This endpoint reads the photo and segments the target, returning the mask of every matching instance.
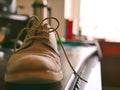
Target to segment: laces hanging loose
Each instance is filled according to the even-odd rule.
[[[32,22],[33,21],[35,21],[39,24],[37,26],[40,28],[42,25],[44,21],[51,19],[55,20],[57,22],[57,26],[55,28],[51,27],[47,29],[49,29],[48,33],[55,32],[59,41],[60,41],[60,44],[66,58],[66,59],[72,70],[77,77],[85,82],[88,82],[80,76],[75,70],[72,65],[68,56],[64,47],[60,38],[60,36],[57,30],[60,24],[57,18],[53,17],[50,17],[43,19],[41,22],[37,16],[32,16],[28,22],[27,25],[27,27],[22,29],[18,35],[15,42],[14,49],[14,53],[16,50],[16,42],[17,42],[19,38],[22,34],[24,30],[31,30],[30,25]],[[41,36],[39,37],[35,37],[37,38],[43,38]],[[35,38],[33,37],[28,38],[30,39]]]

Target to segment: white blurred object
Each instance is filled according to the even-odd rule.
[[[65,6],[64,11],[64,18],[70,20],[74,20],[75,19],[79,21],[80,15],[80,0],[65,0],[64,3],[64,8]]]
[[[4,56],[4,52],[2,51],[0,51],[0,61]]]

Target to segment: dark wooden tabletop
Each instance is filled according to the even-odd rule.
[[[2,50],[0,51],[4,51],[5,55],[6,55],[3,60],[1,58],[0,61],[0,90],[70,90],[69,88],[71,87],[73,82],[74,82],[75,74],[74,76],[73,72],[70,67],[64,55],[62,50],[59,48],[61,58],[62,68],[64,76],[64,78],[59,82],[48,84],[24,84],[8,83],[4,82],[4,76],[6,65],[8,59],[12,53],[10,50]],[[85,60],[91,55],[97,51],[97,50],[96,46],[65,46],[65,48],[70,59],[70,61],[73,66],[77,72],[79,71],[81,67],[84,63]]]

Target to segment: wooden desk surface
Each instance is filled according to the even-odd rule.
[[[1,81],[0,86],[0,90],[70,90],[70,86],[71,88],[73,81],[74,83],[75,74],[74,76],[73,72],[70,67],[64,55],[62,50],[60,48],[59,52],[60,51],[61,60],[62,66],[64,77],[62,80],[62,81],[56,83],[48,84],[22,84],[8,83],[4,83],[4,81],[3,81],[5,69],[3,69],[3,71],[0,69],[1,70],[0,73],[3,72],[4,73],[0,76],[2,77],[0,80]],[[79,46],[73,47],[69,46],[65,46],[65,48],[70,59],[70,61],[77,72],[78,72],[84,63],[87,58],[95,52],[97,51],[97,48],[94,46]],[[3,66],[5,67],[6,61]],[[1,65],[1,61],[0,64]],[[1,66],[0,67],[1,68]]]

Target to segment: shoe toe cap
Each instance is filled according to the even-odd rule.
[[[47,70],[54,71],[55,72],[60,71],[61,67],[60,60],[59,58],[55,58],[50,56],[46,56],[32,55],[26,55],[22,56],[22,57],[18,55],[18,56],[11,57],[8,63],[7,67],[7,71],[10,72],[27,71],[25,70]]]

